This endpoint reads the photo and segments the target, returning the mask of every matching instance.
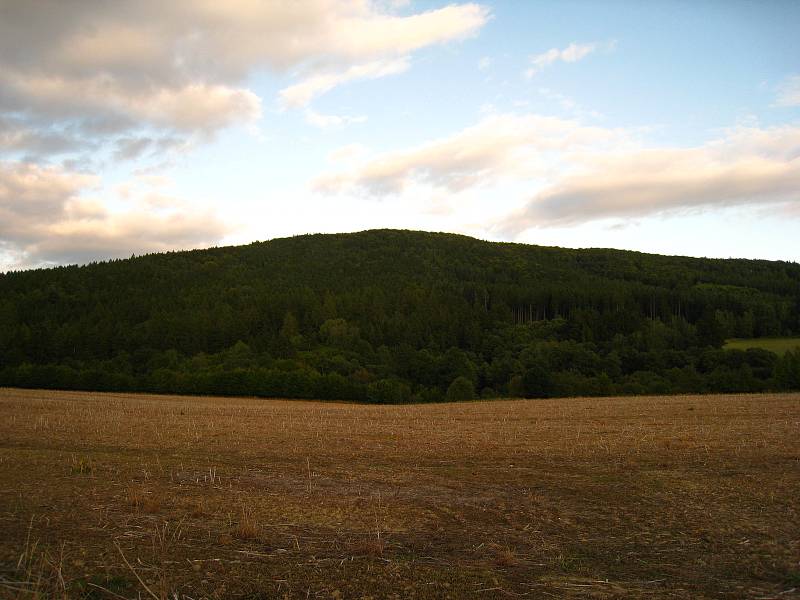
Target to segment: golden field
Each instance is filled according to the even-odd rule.
[[[263,399],[157,396],[1,389],[0,402],[0,597],[237,599],[298,598],[797,598],[800,587],[800,394],[520,400],[408,406],[377,406]]]

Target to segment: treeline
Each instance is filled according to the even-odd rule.
[[[695,259],[609,250],[576,250],[484,242],[457,235],[384,230],[349,234],[302,236],[243,246],[143,256],[125,260],[0,275],[0,386],[343,399],[377,402],[402,402],[506,396],[538,397],[584,395],[754,391],[800,389],[800,351],[780,357],[763,350],[721,350],[724,338],[800,334],[800,264],[783,262]]]

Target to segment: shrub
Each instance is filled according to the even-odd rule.
[[[382,379],[369,385],[367,395],[369,401],[377,403],[395,404],[407,402],[411,395],[411,391],[408,385],[401,381],[394,379]]]
[[[453,381],[448,388],[446,395],[447,401],[475,400],[475,392],[473,383],[465,377],[461,376],[453,380]]]

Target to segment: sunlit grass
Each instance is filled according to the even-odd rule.
[[[746,350],[750,348],[761,348],[772,352],[780,356],[784,355],[787,351],[800,348],[800,337],[786,337],[782,338],[774,337],[763,337],[759,338],[735,338],[727,340],[724,346],[725,349],[731,349]]]

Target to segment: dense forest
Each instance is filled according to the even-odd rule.
[[[151,255],[85,265],[0,274],[0,386],[340,399],[376,402],[422,402],[504,396],[532,397],[656,393],[729,392],[800,389],[800,350],[781,357],[762,349],[724,350],[721,343],[728,337],[800,335],[800,267],[797,263],[672,257],[603,249],[578,250],[486,242],[459,235],[388,230],[348,234],[300,236],[241,246]]]

